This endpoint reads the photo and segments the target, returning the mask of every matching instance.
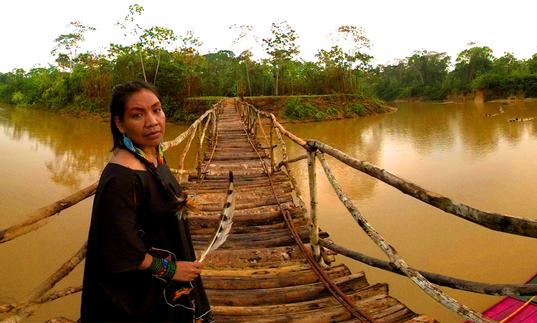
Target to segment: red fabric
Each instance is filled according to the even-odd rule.
[[[482,313],[488,318],[499,321],[507,317],[518,309],[523,306],[525,302],[511,297],[506,297],[492,307]],[[537,322],[537,304],[531,303],[513,317],[508,320],[509,323],[514,322]]]

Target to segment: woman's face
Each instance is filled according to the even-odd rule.
[[[147,89],[143,89],[130,95],[125,104],[125,109],[122,121],[116,116],[114,121],[118,129],[129,137],[133,142],[136,145],[144,151],[149,151],[156,148],[162,140],[165,132],[165,116],[158,98],[154,93]]]

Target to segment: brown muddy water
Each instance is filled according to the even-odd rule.
[[[537,102],[522,102],[504,105],[504,113],[491,117],[484,117],[499,111],[500,103],[458,104],[405,103],[394,113],[362,118],[303,124],[285,124],[288,129],[303,138],[314,138],[327,143],[359,159],[373,163],[421,186],[477,208],[533,219],[537,218],[537,120],[522,122],[507,122],[512,118],[537,117]],[[336,177],[365,217],[400,253],[412,267],[466,279],[494,283],[521,283],[537,272],[537,260],[531,252],[537,248],[536,240],[491,231],[443,212],[405,195],[383,183],[329,158]],[[20,222],[31,212],[95,182],[108,158],[111,140],[108,123],[94,119],[83,119],[40,111],[0,106],[0,229]],[[0,245],[0,303],[19,301],[78,250],[87,237],[92,199],[88,199],[63,212],[39,230]],[[363,253],[385,259],[382,253],[360,229],[334,194],[322,171],[318,168],[319,217],[322,229],[329,232],[333,240],[340,244]],[[416,312],[429,314],[442,322],[461,322],[461,318],[436,303],[405,278],[340,257],[354,272],[364,270],[370,283],[388,282],[392,294]],[[77,319],[81,295],[73,295],[42,306],[30,321],[39,321],[60,316]],[[500,297],[486,296],[444,288],[444,290],[461,302],[480,312],[497,302]],[[307,204],[308,198],[306,161],[302,161],[291,168]],[[83,267],[79,265],[57,288],[80,285]],[[183,126],[168,125],[166,139],[172,139],[187,128]],[[179,149],[167,152],[168,163],[177,168]],[[289,157],[303,155],[300,148],[288,141]],[[186,167],[193,167],[194,159],[186,161]]]

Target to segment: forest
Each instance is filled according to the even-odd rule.
[[[319,49],[311,62],[299,58],[298,34],[285,20],[272,23],[269,36],[260,39],[249,25],[234,25],[229,27],[236,35],[233,45],[241,50],[222,49],[207,53],[200,53],[202,42],[192,30],[178,36],[173,30],[161,26],[141,27],[136,21],[144,12],[142,5],[129,5],[128,14],[116,24],[124,33],[125,39],[133,40],[129,45],[111,43],[105,52],[81,52],[80,48],[87,34],[96,29],[76,21],[71,22],[66,33],[58,36],[51,53],[55,58],[55,65],[27,70],[17,69],[0,74],[0,101],[23,107],[39,107],[54,110],[105,112],[113,85],[135,79],[144,79],[154,84],[162,96],[166,112],[181,116],[182,103],[188,98],[222,96],[288,96],[349,94],[365,98],[378,98],[388,101],[400,99],[446,100],[452,97],[471,97],[478,90],[484,91],[486,100],[510,97],[537,97],[537,53],[528,59],[518,59],[511,53],[495,56],[491,48],[471,43],[453,59],[445,53],[418,49],[409,56],[386,65],[372,65],[374,57],[369,54],[370,42],[362,28],[352,25],[342,25],[332,33],[333,43],[329,48]],[[266,58],[254,59],[252,43],[258,46],[266,53]]]

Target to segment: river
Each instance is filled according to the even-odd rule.
[[[484,115],[498,113],[501,103],[482,104],[398,103],[398,112],[370,117],[313,123],[285,124],[288,129],[302,138],[314,138],[327,143],[359,159],[370,162],[430,190],[483,210],[492,211],[528,218],[536,218],[537,202],[537,121],[508,122],[509,118],[537,116],[537,102],[518,102],[503,106],[504,113],[489,118]],[[536,245],[534,240],[488,230],[422,203],[377,180],[329,159],[336,177],[355,204],[380,234],[386,238],[412,267],[466,279],[494,283],[521,283],[537,272],[537,259],[531,256]],[[78,118],[40,111],[0,106],[0,185],[0,229],[19,222],[33,211],[96,181],[108,157],[111,142],[108,122],[95,118]],[[92,199],[88,199],[63,212],[43,228],[0,246],[0,304],[21,299],[77,251],[86,239]],[[363,253],[385,259],[382,253],[360,229],[339,201],[319,168],[319,212],[321,228],[329,233],[335,242]],[[364,270],[370,283],[385,282],[390,283],[390,292],[416,312],[429,314],[442,322],[457,322],[462,320],[437,304],[406,279],[341,257],[354,272]],[[43,305],[31,319],[38,321],[60,316],[78,319],[79,294]],[[501,298],[443,289],[461,302],[481,312]],[[307,203],[308,191],[306,162],[302,161],[291,168]],[[80,265],[57,288],[80,285],[83,270]],[[172,139],[187,127],[168,124],[166,139]],[[172,150],[166,156],[173,168],[178,162],[178,150]],[[293,157],[304,154],[296,145],[288,142],[289,155]],[[194,160],[186,161],[187,167],[192,167]]]

